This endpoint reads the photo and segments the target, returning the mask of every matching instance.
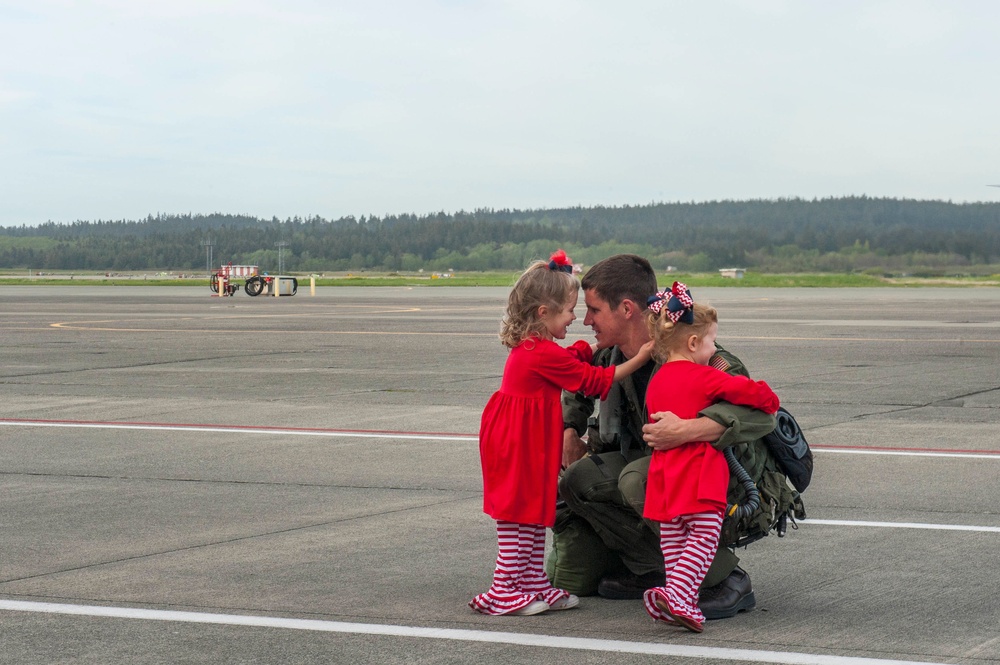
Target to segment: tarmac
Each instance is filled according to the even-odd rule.
[[[816,473],[804,496],[808,517],[781,539],[771,536],[739,552],[757,595],[756,610],[707,624],[702,635],[652,622],[639,602],[584,597],[578,609],[529,617],[488,617],[471,612],[466,602],[489,586],[496,553],[494,524],[482,511],[477,435],[481,407],[498,387],[506,352],[496,337],[507,291],[501,287],[319,288],[301,284],[296,297],[215,297],[203,287],[0,286],[2,353],[0,364],[0,663],[604,663],[814,663],[828,665],[909,663],[1000,664],[1000,444],[1000,288],[793,289],[707,288],[692,290],[720,310],[720,342],[773,387],[803,428],[816,456]],[[568,341],[589,337],[581,301]]]

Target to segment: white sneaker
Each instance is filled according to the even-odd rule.
[[[554,611],[559,610],[566,610],[574,608],[579,605],[580,599],[575,595],[571,594],[561,598],[554,602],[549,608]]]
[[[549,604],[541,600],[537,600],[520,609],[509,613],[509,615],[518,616],[528,616],[538,614],[546,611],[550,608]]]

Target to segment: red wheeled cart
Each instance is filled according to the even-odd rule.
[[[257,265],[234,265],[230,263],[223,266],[211,276],[210,287],[214,295],[223,296],[232,296],[240,289],[235,280],[244,280],[243,289],[250,296],[256,296],[265,293],[272,295],[296,295],[298,283],[295,277],[281,276],[260,275]]]

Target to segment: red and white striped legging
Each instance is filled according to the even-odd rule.
[[[512,613],[539,599],[551,605],[561,598],[570,595],[566,591],[553,587],[543,569],[545,541],[545,526],[539,525],[521,524],[497,520],[498,553],[492,586],[487,592],[476,596],[468,605],[473,609],[484,614],[499,615]]]
[[[657,595],[666,600],[671,614],[685,617],[701,623],[706,621],[698,605],[699,588],[715,555],[719,542],[723,513],[719,511],[678,516],[669,521],[660,523],[660,541],[666,576],[665,586],[647,590],[643,600],[647,611],[656,620],[671,622],[671,617],[654,604]]]

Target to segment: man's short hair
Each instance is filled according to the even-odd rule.
[[[618,254],[599,261],[590,268],[582,279],[581,287],[584,291],[592,290],[614,310],[623,300],[628,299],[637,304],[641,310],[645,308],[648,297],[654,295],[658,289],[655,273],[647,260],[634,254]]]

